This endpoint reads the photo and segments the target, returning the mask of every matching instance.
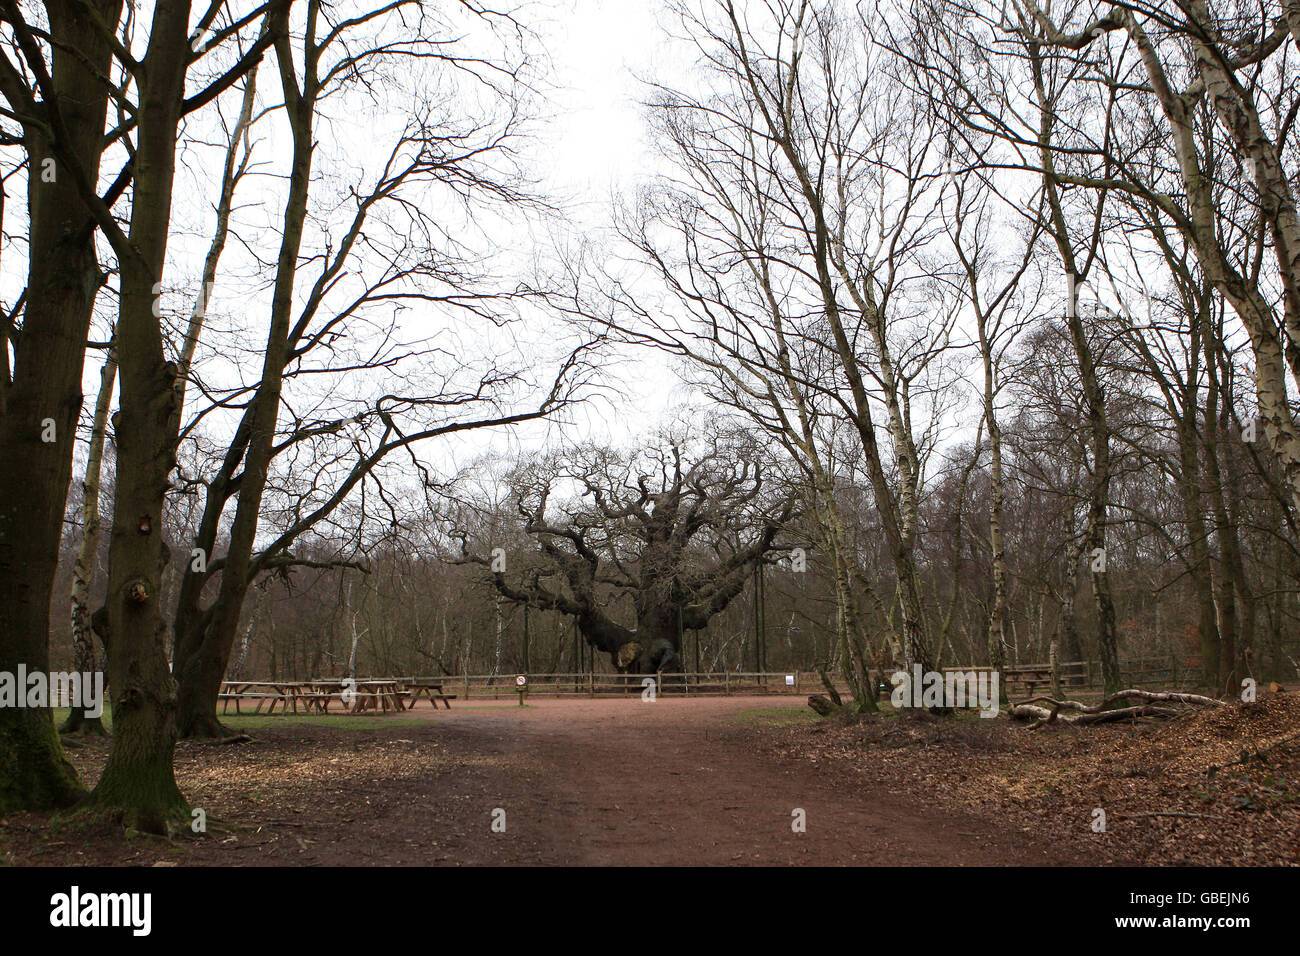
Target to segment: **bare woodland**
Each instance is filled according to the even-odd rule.
[[[1117,710],[1215,706],[1250,680],[1295,681],[1300,650],[1300,218],[1298,214],[1300,1],[1157,0],[1153,3],[787,0],[671,0],[664,24],[694,63],[688,74],[645,77],[643,113],[656,163],[606,211],[607,229],[572,234],[562,198],[546,194],[528,148],[547,109],[549,58],[525,8],[499,9],[464,0],[189,2],[185,0],[0,0],[0,671],[105,668],[113,720],[109,762],[89,791],[64,756],[59,732],[104,733],[76,712],[61,729],[47,709],[0,708],[0,809],[85,807],[156,833],[189,823],[172,764],[177,738],[224,738],[216,697],[225,677],[796,670],[836,674],[850,686],[850,709],[874,711],[880,674],[895,667],[1095,661],[1107,701],[1023,704],[1037,721],[1106,720]],[[687,399],[662,422],[638,412],[619,368],[627,355],[653,362]],[[1169,660],[1186,694],[1133,696],[1125,662]],[[613,440],[584,430],[592,415],[616,423]]]

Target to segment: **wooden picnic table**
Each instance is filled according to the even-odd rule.
[[[241,713],[240,704],[246,701],[256,702],[254,713],[260,713],[264,703],[268,705],[267,714],[274,713],[276,704],[280,703],[282,714],[292,708],[294,713],[298,713],[298,704],[302,704],[306,710],[322,709],[323,703],[310,682],[290,681],[240,681],[223,681],[217,698],[223,704],[223,713],[227,713],[229,704],[233,699],[237,714]]]
[[[338,700],[346,711],[355,714],[370,710],[383,712],[408,710],[422,696],[436,709],[439,702],[450,711],[450,701],[457,698],[457,694],[447,692],[447,681],[440,678],[359,679],[346,686],[343,678],[309,680],[229,680],[222,683],[218,697],[223,713],[227,713],[230,703],[234,702],[237,713],[242,713],[241,704],[248,703],[254,705],[254,713],[274,714],[278,705],[281,713],[301,712],[327,714],[330,701]],[[349,702],[343,699],[348,686],[352,691]]]
[[[267,714],[273,714],[278,703],[281,707],[281,713],[298,712],[300,704],[305,712],[327,713],[331,698],[338,697],[349,712],[359,713],[369,709],[402,711],[410,695],[402,683],[395,680],[356,680],[352,686],[353,694],[351,704],[343,700],[345,689],[342,679],[301,681],[223,681],[218,697],[226,714],[231,700],[235,703],[237,714],[241,713],[241,703],[250,702],[255,704],[254,713],[261,713],[263,704],[267,705]]]
[[[422,695],[427,698],[435,710],[439,700],[443,703],[446,709],[450,710],[450,700],[456,698],[456,694],[445,694],[444,689],[444,682],[440,680],[425,680],[417,679],[407,682],[407,686],[410,696],[410,706],[414,706],[417,699]]]
[[[339,696],[346,709],[352,713],[360,713],[368,709],[403,711],[410,694],[402,682],[395,680],[356,679],[351,686],[353,699],[350,705],[342,699],[346,689],[343,679],[312,681],[312,685],[317,688],[325,702],[323,712],[327,712],[328,700],[334,696]]]
[[[1052,672],[1051,665],[1012,665],[1004,667],[1003,673],[1008,685],[1014,682],[1025,686],[1030,696],[1034,694],[1036,687],[1041,684],[1050,684]]]
[[[1051,683],[1051,665],[1005,665],[1000,672],[1000,676],[1009,689],[1012,684],[1019,684],[1024,686],[1032,696],[1037,685]],[[944,675],[951,673],[972,673],[989,672],[994,669],[988,665],[976,665],[964,667],[943,667]]]

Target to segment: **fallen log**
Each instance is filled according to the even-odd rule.
[[[203,746],[218,746],[249,743],[256,741],[254,737],[246,733],[239,733],[234,735],[218,738],[192,738],[187,742]]]
[[[1159,692],[1128,689],[1112,694],[1099,703],[1091,706],[1072,700],[1059,701],[1045,695],[1027,699],[1024,703],[1033,703],[1039,701],[1045,701],[1056,704],[1060,708],[1076,709],[1089,713],[1095,713],[1105,709],[1108,704],[1117,700],[1133,698],[1150,701],[1187,703],[1208,706],[1223,706],[1225,702],[1215,698],[1183,692]]]
[[[1211,697],[1183,692],[1159,692],[1127,689],[1108,696],[1095,705],[1088,705],[1076,700],[1059,700],[1049,696],[1038,696],[1012,706],[1008,712],[1011,719],[1032,720],[1029,729],[1057,721],[1083,725],[1101,723],[1130,718],[1148,717],[1166,719],[1176,717],[1188,711],[1176,706],[1155,706],[1159,704],[1201,706],[1224,706],[1225,702]],[[1132,700],[1144,702],[1124,707],[1110,708],[1113,703]],[[1062,710],[1078,712],[1070,715],[1062,714]],[[1049,706],[1038,706],[1042,702]]]
[[[824,695],[811,695],[808,699],[808,705],[817,713],[823,717],[828,717],[842,709]]]

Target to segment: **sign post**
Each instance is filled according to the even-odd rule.
[[[516,688],[519,695],[519,706],[524,707],[524,699],[527,689],[527,677],[521,674],[515,678]]]

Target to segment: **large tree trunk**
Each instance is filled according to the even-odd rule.
[[[120,0],[50,0],[45,4],[52,41],[52,102],[33,104],[44,115],[57,108],[67,140],[52,144],[43,121],[23,127],[28,164],[29,243],[27,284],[22,334],[10,343],[7,332],[0,333],[0,350],[5,353],[0,380],[0,671],[49,671],[49,615],[75,442],[75,430],[82,403],[81,383],[86,341],[95,294],[104,280],[95,252],[93,219],[81,196],[75,174],[62,157],[69,156],[92,184],[98,179],[108,95],[100,76],[107,74],[111,52],[93,19],[116,24],[121,8]],[[74,771],[63,754],[49,709],[1,708],[0,713],[0,810],[67,806],[83,793]],[[7,99],[19,77],[5,77]],[[8,349],[15,353],[11,381],[8,366]]]
[[[287,111],[290,115],[293,143],[288,197],[282,219],[281,240],[261,379],[239,431],[246,434],[236,509],[217,596],[207,611],[197,611],[206,576],[190,571],[177,626],[176,672],[180,680],[179,728],[183,736],[218,737],[227,736],[216,715],[217,697],[230,659],[246,594],[255,574],[253,556],[265,486],[269,474],[280,407],[284,369],[287,363],[293,304],[293,289],[306,214],[310,176],[317,88],[314,73],[306,74],[302,95],[298,94],[285,32],[277,43]],[[204,540],[214,543],[217,525],[225,503],[224,488],[209,493]],[[251,80],[227,157],[227,168],[252,109]],[[306,69],[312,70],[315,62],[310,57]]]
[[[499,595],[494,603],[495,643],[492,667],[490,676],[494,678],[501,672],[504,647],[504,627],[502,607],[502,599]]]
[[[155,297],[161,281],[169,230],[176,141],[188,58],[189,0],[159,0],[154,12],[140,101],[135,184],[129,237],[121,254],[121,304],[117,335],[121,376],[115,504],[106,608],[110,636],[109,683],[113,690],[113,738],[105,769],[89,800],[90,806],[108,808],[134,828],[161,834],[188,823],[188,806],[174,779],[173,753],[176,736],[176,688],[166,658],[167,632],[161,600],[162,571],[170,555],[162,534],[164,502],[175,457],[174,407],[177,400],[175,367],[166,360]]]
[[[608,653],[612,664],[621,674],[653,674],[661,672],[677,672],[681,670],[678,623],[679,619],[679,605],[670,599],[663,599],[641,609],[635,630],[598,626],[596,621],[579,619],[579,627],[590,645]]]
[[[212,649],[200,646],[212,616],[198,606],[208,574],[197,571],[191,560],[184,569],[173,625],[174,656],[173,675],[179,682],[178,729],[183,736],[230,737],[217,718],[216,706],[225,669],[224,662],[212,654]],[[255,104],[257,66],[251,68],[244,89],[240,112],[227,144],[213,234],[204,262],[200,288],[194,299],[177,367],[176,398],[168,433],[180,434],[187,388],[197,347],[205,324],[209,292],[215,282],[218,267],[229,233],[229,221],[235,191],[249,164],[251,148],[246,138]],[[230,474],[224,470],[209,484],[203,517],[195,544],[202,556],[204,568],[213,553]],[[184,678],[187,666],[200,677],[188,683]],[[269,20],[263,20],[263,33],[269,28]],[[241,141],[244,145],[242,159],[238,159]]]
[[[768,266],[766,260],[754,269],[766,296],[777,342],[776,361],[796,411],[798,430],[787,427],[793,445],[803,453],[802,465],[810,480],[810,502],[832,572],[836,605],[836,640],[842,672],[849,684],[857,709],[866,712],[877,712],[876,690],[864,652],[867,642],[862,616],[854,591],[850,565],[852,554],[832,479],[825,469],[804,386],[792,365],[781,309],[772,290]],[[878,601],[868,582],[863,580],[868,596]],[[830,689],[838,704],[838,695],[831,684]]]
[[[1205,342],[1209,374],[1206,395],[1205,445],[1206,449],[1205,469],[1209,500],[1219,546],[1217,560],[1211,564],[1212,591],[1214,595],[1218,638],[1214,668],[1216,693],[1230,695],[1237,694],[1244,649],[1242,623],[1248,616],[1253,624],[1254,608],[1245,580],[1236,526],[1227,500],[1237,476],[1231,465],[1234,449],[1225,446],[1230,437],[1229,428],[1232,395],[1220,373],[1223,356],[1213,337],[1207,337]]]
[[[1118,656],[1118,642],[1114,604],[1110,589],[1104,534],[1108,490],[1094,490],[1091,502],[1087,536],[1091,584],[1098,617],[1097,629],[1098,649],[1104,690],[1109,695],[1122,690]],[[1109,489],[1108,464],[1106,464],[1107,476],[1104,481],[1098,476],[1097,485],[1099,489]],[[1099,551],[1101,558],[1100,562],[1094,557]]]
[[[829,269],[829,253],[826,247],[825,225],[818,214],[817,264],[824,304],[839,359],[850,385],[855,410],[854,425],[861,442],[873,495],[896,573],[899,603],[902,615],[903,649],[907,665],[920,664],[923,671],[933,670],[932,652],[923,619],[913,549],[914,539],[904,531],[915,518],[914,513],[900,512],[900,502],[895,496],[883,466],[865,384],[858,366],[859,359],[842,323]],[[815,195],[810,188],[805,191],[810,197]]]

